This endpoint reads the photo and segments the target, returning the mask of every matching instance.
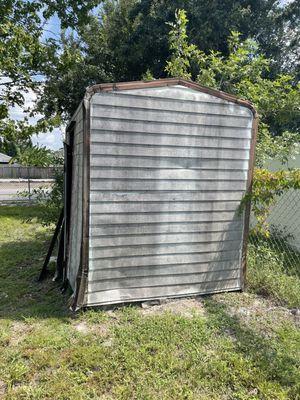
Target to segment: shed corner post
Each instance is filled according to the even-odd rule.
[[[83,112],[83,154],[82,177],[83,175],[82,184],[82,230],[81,249],[80,264],[76,280],[76,287],[71,306],[72,311],[77,311],[86,305],[87,301],[87,287],[88,281],[89,259],[89,217],[90,199],[89,201],[90,193],[90,113],[90,102],[92,94],[88,89],[82,102]]]

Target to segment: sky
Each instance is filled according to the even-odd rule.
[[[53,150],[58,150],[63,147],[63,140],[64,126],[54,129],[52,132],[42,133],[39,136],[35,135],[31,138],[34,145],[45,146]],[[24,118],[25,114],[22,107],[17,106],[10,109],[10,113],[11,117],[16,120],[20,120]],[[25,100],[25,108],[33,106],[36,96],[33,91],[28,91],[30,92],[24,94]],[[34,117],[29,118],[29,122],[34,125],[38,119],[42,118],[42,115],[37,115]]]

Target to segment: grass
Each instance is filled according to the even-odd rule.
[[[49,230],[43,227],[34,219],[30,222],[24,220],[37,215],[41,210],[36,207],[1,207],[0,215],[0,399],[103,399],[107,400],[204,399],[300,399],[300,333],[297,320],[288,308],[278,305],[271,299],[252,293],[229,293],[194,299],[179,300],[147,309],[129,306],[109,311],[91,310],[73,315],[67,309],[67,297],[60,294],[59,285],[49,280],[42,283],[34,282],[43,261],[49,238]],[[285,291],[284,296],[277,300],[284,304],[296,305],[297,298],[289,299]],[[251,279],[251,290],[256,291],[255,280]],[[250,272],[256,268],[252,257]]]
[[[293,259],[293,265],[290,265],[291,261],[291,254],[290,250],[281,249],[272,242],[261,238],[256,238],[249,244],[248,259],[248,277],[247,275],[248,290],[261,295],[270,297],[278,304],[290,307],[300,307],[300,264],[296,265],[300,259],[298,253]]]

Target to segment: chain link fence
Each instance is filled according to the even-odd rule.
[[[291,189],[278,198],[277,202],[272,208],[267,221],[270,228],[270,238],[255,234],[250,234],[250,245],[259,251],[268,252],[272,252],[272,256],[278,260],[278,265],[281,265],[285,273],[300,275],[300,190],[293,190]],[[42,188],[43,191],[50,192],[54,179],[45,179],[44,177],[54,173],[53,171],[33,168],[24,170],[15,168],[11,171],[7,172],[9,167],[4,167],[0,176],[0,204],[27,203],[34,202],[36,189]],[[252,215],[250,223],[252,229],[255,225],[255,219]],[[14,178],[3,178],[3,175],[7,176],[8,173],[13,174]],[[18,170],[20,176],[16,175]]]
[[[291,189],[278,198],[275,204],[272,208],[269,216],[267,220],[270,230],[270,237],[268,238],[252,233],[250,236],[250,242],[259,252],[263,248],[264,252],[270,251],[274,257],[278,258],[278,265],[281,265],[284,270],[284,272],[293,275],[300,275],[300,190],[295,190]],[[251,228],[255,228],[255,218],[251,217]]]
[[[54,168],[21,167],[19,166],[0,166],[0,204],[27,203],[34,201],[36,194],[36,190],[40,188],[47,193],[51,191],[51,188],[54,181]]]
[[[42,188],[46,192],[50,192],[54,180],[52,179],[45,180],[37,179],[15,179],[11,180],[5,179],[0,179],[0,205],[7,204],[29,202],[33,202],[36,196],[35,192],[37,188]]]

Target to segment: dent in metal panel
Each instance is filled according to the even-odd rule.
[[[139,276],[142,277],[152,276],[151,275],[159,276],[163,279],[164,276],[169,275],[196,274],[210,272],[216,270],[220,271],[231,270],[238,270],[240,267],[240,259],[225,261],[217,261],[182,264],[149,265],[145,266],[112,268],[106,268],[91,270],[89,276],[91,282],[101,280],[126,278]]]
[[[110,290],[91,293],[88,294],[88,305],[110,304],[134,301],[140,301],[164,297],[181,297],[189,295],[198,295],[210,293],[216,293],[222,291],[228,291],[239,290],[240,286],[236,278],[233,279],[225,280],[195,284],[167,286],[163,285],[160,287],[152,287],[140,288],[122,289]]]
[[[111,290],[117,290],[124,289],[129,292],[131,288],[139,288],[141,289],[149,287],[154,288],[163,286],[186,285],[192,285],[210,282],[216,282],[225,281],[233,279],[240,279],[240,269],[232,269],[230,270],[217,270],[210,272],[186,273],[165,275],[162,279],[162,275],[155,275],[143,276],[127,277],[115,279],[102,279],[98,281],[93,280],[88,283],[88,290],[90,293]]]
[[[146,235],[130,235],[111,237],[93,236],[90,241],[90,247],[99,248],[125,246],[140,245],[159,245],[163,244],[204,243],[216,242],[226,240],[226,236],[232,240],[239,240],[242,230],[237,230],[235,231],[231,231],[230,234],[223,232],[203,232],[179,233],[159,234],[161,233]]]
[[[147,169],[140,168],[136,169],[132,168],[106,168],[102,167],[91,167],[91,178],[94,179],[147,179],[154,180],[152,179],[163,180],[175,179],[194,180],[240,180],[247,180],[247,171],[232,171],[214,170],[184,169],[153,169],[145,168]]]

